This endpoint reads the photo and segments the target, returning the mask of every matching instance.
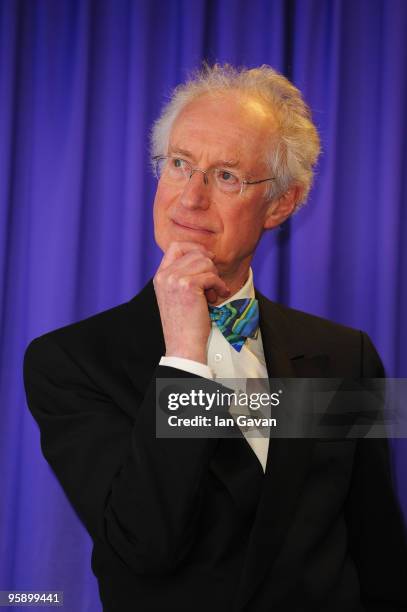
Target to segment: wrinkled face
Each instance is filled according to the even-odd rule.
[[[242,195],[220,192],[211,180],[206,184],[202,172],[195,172],[189,180],[179,183],[160,178],[154,202],[154,222],[156,242],[164,252],[172,241],[193,241],[203,245],[215,254],[215,263],[223,276],[233,274],[249,262],[264,229],[278,224],[270,219],[270,202],[265,201],[264,195],[269,183],[246,186]],[[205,170],[215,168],[224,169],[248,180],[258,180],[269,177],[269,171],[265,165],[266,149],[273,126],[273,119],[260,103],[255,100],[239,99],[230,94],[219,97],[204,95],[187,105],[174,122],[170,136],[168,154],[187,161],[193,166]],[[223,178],[228,179],[228,173]]]

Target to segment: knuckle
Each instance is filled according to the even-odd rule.
[[[179,284],[182,290],[186,291],[190,290],[193,285],[191,277],[181,277],[179,280]]]
[[[177,281],[176,276],[174,273],[169,273],[167,276],[167,285],[169,288],[173,288]]]

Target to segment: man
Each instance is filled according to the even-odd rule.
[[[269,67],[238,71],[228,66],[208,68],[176,91],[153,130],[153,156],[159,179],[154,205],[155,238],[164,255],[153,280],[132,301],[34,340],[26,351],[25,378],[29,407],[40,426],[43,451],[95,543],[92,561],[105,611],[140,610],[287,612],[306,611],[392,611],[406,609],[407,556],[402,521],[392,488],[385,440],[327,439],[234,438],[170,439],[155,437],[155,382],[163,378],[182,379],[297,377],[381,377],[384,369],[366,334],[272,303],[254,290],[250,262],[263,232],[281,225],[307,197],[319,148],[318,135],[298,89]],[[240,334],[218,325],[225,313],[237,312],[240,331],[245,329],[247,311],[255,321],[259,310],[259,327]]]

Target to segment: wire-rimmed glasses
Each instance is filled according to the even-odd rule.
[[[234,169],[222,168],[210,168],[206,170],[196,167],[186,160],[177,156],[155,156],[153,158],[155,173],[157,179],[162,179],[167,182],[181,185],[189,181],[194,173],[198,171],[202,173],[205,186],[211,184],[221,193],[233,195],[243,193],[246,186],[258,184],[268,181],[275,180],[275,177],[271,177],[254,181],[250,181],[239,176]]]

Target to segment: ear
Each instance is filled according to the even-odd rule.
[[[297,204],[301,199],[303,190],[300,186],[296,185],[291,187],[278,198],[271,202],[267,211],[264,223],[264,229],[272,229],[278,226],[291,216],[295,209]]]

